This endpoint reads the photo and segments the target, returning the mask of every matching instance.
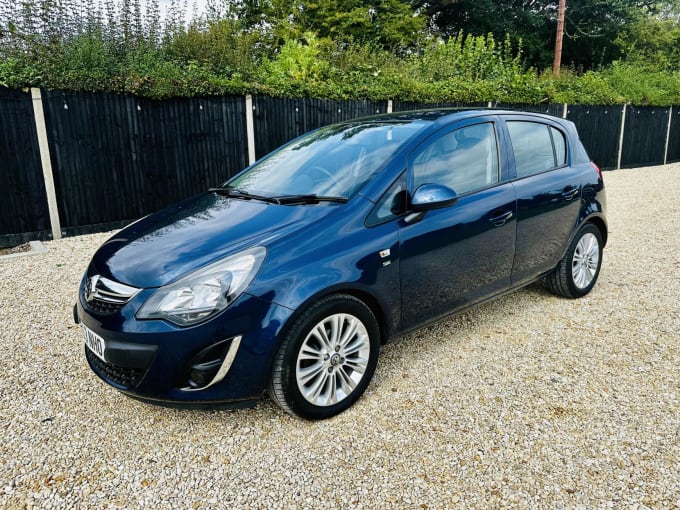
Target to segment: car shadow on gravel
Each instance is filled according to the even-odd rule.
[[[443,351],[450,352],[457,349],[465,349],[465,345],[473,340],[480,331],[493,331],[517,314],[542,306],[547,298],[561,299],[553,295],[540,281],[528,286],[453,315],[404,335],[392,338],[382,346],[377,370],[375,376],[362,400],[377,398],[381,399],[386,395],[395,391],[393,382],[409,378],[406,366],[427,367],[434,358],[441,358]],[[260,422],[274,419],[299,424],[301,420],[287,414],[276,405],[265,391],[255,407],[230,409],[215,407],[203,409],[183,409],[164,407],[133,400],[137,405],[142,406],[156,419],[171,419],[178,416],[185,416],[194,422],[211,423],[216,421],[221,422],[228,416],[238,417],[239,422]],[[344,413],[349,415],[361,411],[361,405]],[[502,341],[503,333],[498,333],[495,338]],[[408,380],[405,387],[408,392]]]
[[[540,310],[551,297],[556,301],[564,301],[548,290],[540,280],[527,286],[445,318],[404,335],[392,338],[381,348],[377,371],[366,393],[359,402],[359,406],[349,410],[345,414],[361,412],[363,400],[374,398],[382,399],[385,395],[396,391],[395,382],[405,380],[401,387],[408,391],[409,367],[428,367],[434,360],[457,349],[466,350],[466,343],[472,342],[480,332],[497,331],[499,323],[505,330],[503,325],[513,321],[515,316],[536,310],[536,314],[540,315]],[[266,414],[282,413],[266,392],[256,408]],[[502,341],[504,333],[497,333],[493,335],[496,341]],[[414,397],[418,390],[414,388]]]

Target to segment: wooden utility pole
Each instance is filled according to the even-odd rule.
[[[552,73],[554,77],[559,76],[561,61],[564,25],[566,6],[566,0],[559,0],[558,10],[557,29],[556,36],[554,57]]]

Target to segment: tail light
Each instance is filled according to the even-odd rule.
[[[592,166],[596,171],[601,179],[603,179],[603,175],[602,171],[598,165],[592,161],[590,163]]]

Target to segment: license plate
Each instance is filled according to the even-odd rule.
[[[104,339],[92,331],[88,328],[86,326],[82,325],[83,332],[85,341],[85,344],[90,351],[102,360],[106,362],[105,355],[105,343]]]

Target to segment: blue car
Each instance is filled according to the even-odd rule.
[[[607,236],[605,191],[601,170],[590,160],[571,122],[546,115],[496,110],[436,110],[378,116],[321,128],[288,143],[221,185],[133,223],[105,242],[96,252],[82,280],[74,315],[84,333],[86,358],[93,371],[108,384],[135,398],[164,405],[189,407],[253,405],[266,390],[284,410],[307,419],[325,419],[346,410],[363,394],[375,371],[381,344],[389,339],[540,279],[557,295],[575,299],[588,293],[597,281]]]

